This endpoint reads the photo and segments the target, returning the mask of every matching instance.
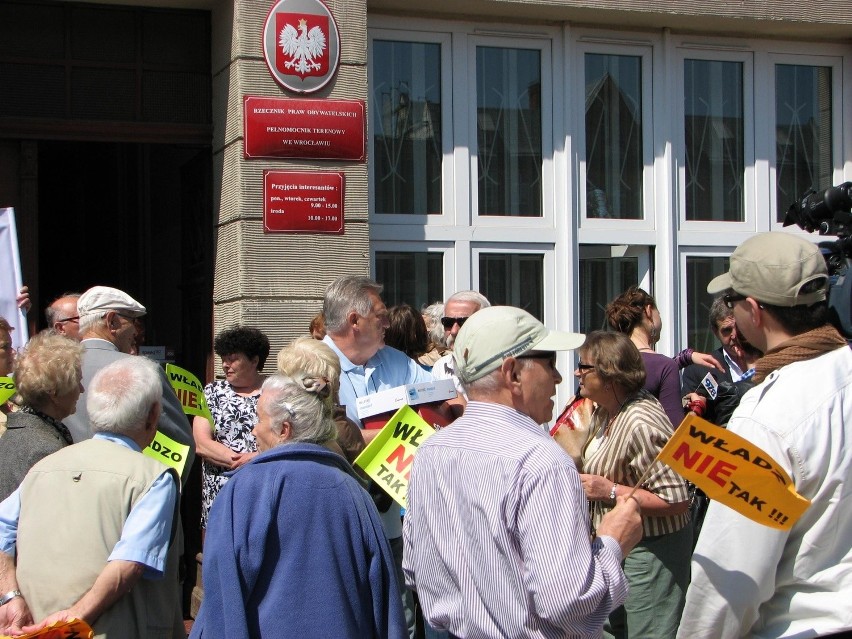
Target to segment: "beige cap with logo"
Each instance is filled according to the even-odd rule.
[[[718,294],[729,289],[767,304],[784,307],[805,306],[825,300],[828,278],[826,263],[818,246],[803,238],[783,232],[768,232],[751,237],[740,245],[731,255],[729,271],[713,279],[706,288],[709,294]],[[802,286],[814,281],[821,281],[821,286],[817,291],[809,287],[802,293]]]
[[[576,349],[584,343],[585,335],[577,333],[550,331],[539,321],[529,313],[519,308],[507,306],[494,306],[479,310],[468,318],[457,335],[453,349],[457,375],[462,382],[472,382],[499,368],[505,358],[518,356],[531,351],[562,351]]]

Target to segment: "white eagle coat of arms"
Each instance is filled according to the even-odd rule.
[[[321,58],[326,48],[326,37],[319,25],[307,30],[307,20],[301,19],[298,24],[298,30],[291,24],[286,24],[279,34],[279,45],[285,55],[291,58],[285,62],[285,67],[301,75],[320,70],[322,66],[320,62],[315,61],[315,58]]]

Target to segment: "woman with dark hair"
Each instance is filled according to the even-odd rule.
[[[686,414],[682,403],[679,370],[692,363],[724,370],[721,365],[710,355],[693,351],[689,348],[682,351],[673,359],[655,352],[655,345],[659,338],[662,327],[661,317],[654,298],[640,287],[632,286],[608,304],[606,308],[606,316],[609,326],[614,330],[627,335],[639,351],[645,366],[646,376],[644,388],[660,401],[673,426],[677,428]]]
[[[75,412],[78,399],[83,389],[82,384],[81,360],[83,348],[77,341],[51,332],[44,332],[34,336],[27,344],[17,362],[14,380],[22,403],[20,410],[8,414],[7,431],[0,440],[0,501],[9,496],[18,486],[32,466],[45,457],[73,443],[70,432],[61,421]]]
[[[624,569],[631,588],[624,606],[611,613],[606,631],[615,637],[675,637],[689,581],[689,565],[692,546],[692,530],[689,524],[687,483],[668,466],[654,461],[673,433],[673,428],[660,403],[644,389],[645,375],[643,360],[633,343],[622,333],[597,331],[589,334],[579,352],[580,359],[575,375],[579,383],[579,394],[598,404],[593,414],[589,440],[583,452],[581,481],[592,508],[592,522],[595,527],[614,505],[617,497],[633,494],[642,508],[644,538],[625,559]]]
[[[263,380],[261,373],[271,348],[268,338],[258,329],[247,327],[237,327],[221,332],[214,341],[214,351],[220,356],[225,379],[208,384],[204,389],[206,401],[214,420],[213,425],[204,417],[196,416],[193,421],[193,432],[197,453],[202,459],[202,529],[206,528],[209,511],[215,497],[227,481],[226,472],[237,469],[257,455],[257,443],[252,431],[256,421],[256,406]]]
[[[408,304],[400,304],[392,307],[388,310],[388,317],[389,325],[385,332],[384,340],[385,344],[403,352],[418,363],[426,370],[431,370],[431,366],[420,360],[434,347],[430,342],[428,331],[423,315]]]

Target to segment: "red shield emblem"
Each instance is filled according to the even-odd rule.
[[[300,13],[275,13],[276,30],[275,34],[276,46],[275,63],[277,71],[284,75],[297,75],[302,78],[310,76],[325,76],[329,71],[329,21],[326,16]]]

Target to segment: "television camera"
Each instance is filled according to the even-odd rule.
[[[820,242],[819,246],[827,263],[829,278],[828,303],[831,321],[848,340],[852,340],[852,182],[846,182],[837,186],[833,186],[820,192],[810,190],[798,201],[793,203],[787,210],[783,223],[785,227],[794,224],[809,232],[817,232],[821,235],[837,235],[837,240]]]

